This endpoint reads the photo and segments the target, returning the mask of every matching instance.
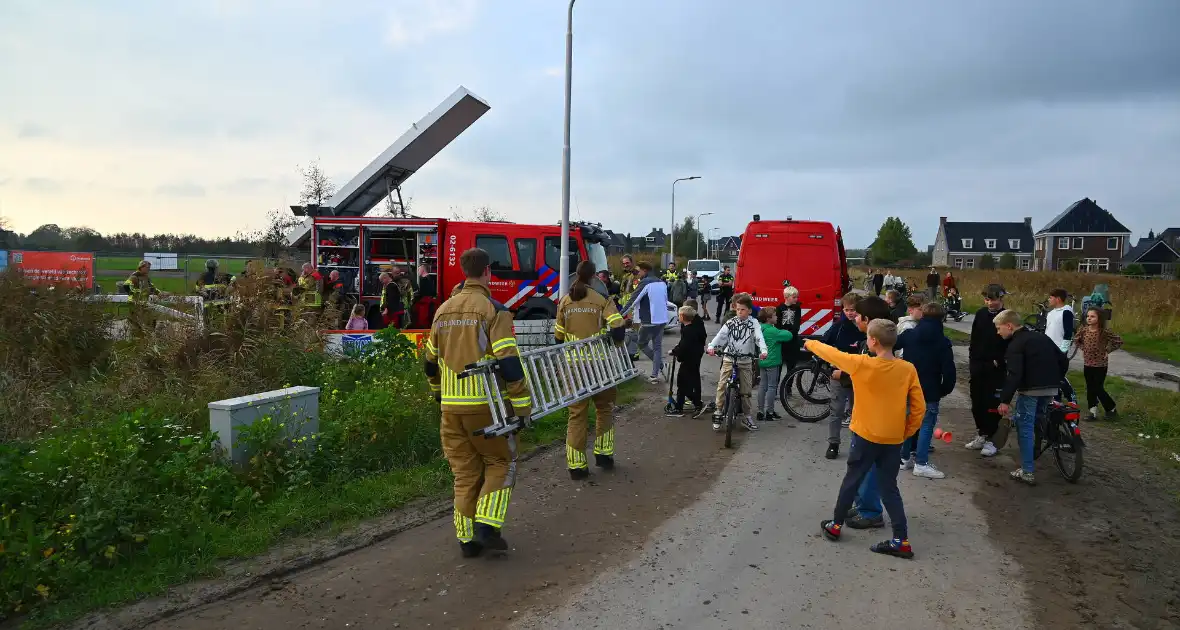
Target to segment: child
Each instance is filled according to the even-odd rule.
[[[750,317],[753,306],[750,294],[742,293],[734,297],[731,304],[736,315],[724,324],[708,347],[707,352],[712,356],[719,352],[731,355],[746,355],[740,357],[724,356],[716,392],[714,413],[712,426],[714,431],[721,431],[726,388],[734,370],[738,371],[740,394],[746,416],[742,424],[747,430],[754,431],[759,429],[753,420],[750,402],[754,373],[753,355],[757,354],[759,359],[765,359],[769,353],[760,325]]]
[[[828,447],[824,457],[828,459],[837,459],[839,451],[841,427],[849,425],[853,401],[852,379],[838,370],[833,370],[829,387],[831,396]],[[856,326],[857,308],[861,295],[850,292],[841,299],[842,313],[837,321],[833,322],[822,338],[822,342],[849,354],[859,352],[858,346],[865,338],[865,334]]]
[[[368,322],[365,316],[366,308],[364,304],[358,304],[353,307],[351,316],[345,328],[347,330],[365,330],[369,328]]]
[[[904,347],[904,359],[915,366],[926,404],[926,410],[919,433],[907,439],[902,448],[901,470],[913,469],[914,476],[940,480],[946,475],[929,462],[930,446],[938,416],[941,399],[953,391],[956,379],[956,371],[951,343],[945,335],[942,321],[946,313],[940,303],[928,302],[920,308],[920,318],[913,328],[899,335],[897,346],[899,357]]]
[[[1089,409],[1088,420],[1096,420],[1099,402],[1105,410],[1105,419],[1113,419],[1116,415],[1116,403],[1105,389],[1104,384],[1107,373],[1109,354],[1120,347],[1123,343],[1121,337],[1106,328],[1103,312],[1100,307],[1090,306],[1085,313],[1085,325],[1079,328],[1074,337],[1074,341],[1082,350],[1084,361],[1083,372],[1086,384],[1087,405]]]
[[[876,465],[879,490],[893,527],[893,538],[870,546],[872,552],[907,558],[914,557],[909,541],[903,502],[897,486],[898,466],[894,463],[900,460],[901,443],[919,429],[925,410],[925,404],[917,373],[913,365],[894,357],[893,350],[897,338],[896,323],[876,318],[867,326],[867,346],[873,356],[847,354],[820,342],[807,341],[803,347],[851,376],[859,398],[851,423],[852,438],[846,474],[841,486],[834,512],[834,518],[821,523],[822,532],[830,540],[839,540],[845,520],[864,477]],[[908,402],[908,418],[905,411]]]
[[[782,351],[783,366],[788,373],[794,366],[798,357],[800,346],[800,340],[799,335],[802,318],[801,306],[798,304],[799,292],[796,287],[788,285],[783,288],[783,302],[776,307],[776,316],[775,325],[777,329],[789,331],[793,337],[790,342],[783,344]]]
[[[674,408],[665,414],[669,417],[683,417],[685,400],[692,402],[694,410],[693,418],[699,417],[706,408],[702,400],[700,366],[708,336],[702,318],[698,315],[695,305],[687,304],[679,309],[678,314],[681,325],[681,341],[668,353],[679,360],[679,369],[677,373],[677,396]]]
[[[758,412],[757,417],[759,422],[776,420],[781,418],[774,410],[774,403],[777,396],[778,385],[781,377],[783,346],[795,337],[789,330],[781,330],[775,326],[776,311],[765,307],[758,314],[762,334],[768,349],[767,358],[759,362],[760,382],[758,397]]]

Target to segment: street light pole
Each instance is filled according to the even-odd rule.
[[[698,233],[697,235],[702,234],[701,229],[701,217],[706,216],[713,215],[713,212],[705,212],[697,215],[697,221],[695,227]],[[700,237],[696,241],[695,253],[695,257],[699,259],[699,243]]]
[[[573,34],[572,29],[574,5],[576,0],[570,0],[568,8],[565,67],[565,97],[563,155],[561,236],[559,271],[559,297],[563,297],[569,292],[569,217],[570,195],[570,142],[572,79],[572,50]]]
[[[672,220],[671,227],[671,231],[669,236],[670,242],[670,259],[674,265],[675,263],[674,236],[675,228],[675,185],[680,181],[686,181],[698,179],[701,177],[699,176],[692,176],[675,179],[672,185],[672,199],[671,216]]]

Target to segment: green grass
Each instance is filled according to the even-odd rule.
[[[1144,447],[1155,457],[1168,464],[1180,468],[1180,421],[1180,392],[1143,386],[1118,377],[1107,376],[1106,389],[1116,401],[1119,414],[1116,421],[1102,423],[1126,440]],[[1070,371],[1069,378],[1078,393],[1080,404],[1085,407],[1085,385],[1082,373],[1078,371]]]
[[[970,334],[954,329],[948,326],[944,326],[944,335],[953,342],[970,342]]]
[[[324,535],[335,535],[363,520],[385,514],[419,498],[444,496],[450,492],[452,477],[447,462],[440,457],[424,465],[365,477],[298,489],[262,505],[245,518],[224,522],[210,522],[205,529],[209,545],[202,547],[200,554],[179,556],[165,550],[141,555],[119,568],[108,571],[62,600],[33,614],[22,627],[44,628],[70,621],[92,611],[162,594],[170,587],[199,578],[220,576],[223,562],[260,555],[285,538],[319,532]],[[532,428],[520,434],[521,455],[565,439],[568,412],[564,410],[537,420]],[[635,379],[619,387],[617,404],[627,404],[635,400],[642,389],[640,381]]]
[[[1168,336],[1152,336],[1136,333],[1121,335],[1124,342],[1123,349],[1135,353],[1180,364],[1180,334],[1175,334]]]
[[[161,291],[181,295],[186,295],[191,293],[192,287],[187,286],[184,278],[160,277],[153,277],[151,282]],[[126,278],[110,277],[100,277],[95,279],[102,289],[104,293],[118,293],[118,284],[124,282]]]
[[[206,262],[210,257],[220,262],[219,270],[224,273],[235,274],[240,273],[245,267],[246,259],[234,258],[219,258],[215,256],[185,258],[181,256],[178,261],[178,271],[187,271],[192,274],[197,274],[204,271]],[[129,273],[135,270],[142,259],[134,256],[99,256],[96,261],[96,270],[113,271],[125,271]]]

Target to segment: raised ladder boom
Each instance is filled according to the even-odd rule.
[[[492,424],[474,433],[490,438],[509,434],[520,430],[533,418],[540,418],[623,383],[639,375],[639,371],[632,363],[623,346],[617,345],[606,335],[597,335],[590,338],[522,351],[520,356],[532,402],[532,418],[519,418],[514,415],[511,405],[507,404],[499,383],[499,362],[494,359],[487,359],[467,366],[457,377],[481,379],[493,420]]]

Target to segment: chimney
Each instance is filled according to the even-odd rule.
[[[946,216],[942,216],[941,218],[940,216],[940,227],[945,225],[947,222],[947,218]]]
[[[1025,225],[1031,228],[1032,226],[1032,217],[1024,217],[1024,221]]]

